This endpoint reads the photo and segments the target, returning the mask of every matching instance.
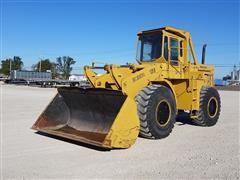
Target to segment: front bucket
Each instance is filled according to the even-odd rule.
[[[88,89],[63,87],[58,89],[58,93],[43,112],[35,123],[32,128],[39,131],[59,136],[78,141],[84,142],[90,144],[108,148],[112,148],[110,131],[111,129],[111,134],[115,130],[111,128],[121,109],[127,97],[120,91],[109,90],[103,89]],[[127,129],[131,129],[133,127],[127,127]],[[118,128],[117,124],[114,125]],[[108,134],[108,140],[106,138]]]

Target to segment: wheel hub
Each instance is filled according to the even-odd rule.
[[[164,126],[169,122],[170,118],[171,111],[170,104],[165,100],[161,100],[163,101],[160,101],[157,107],[156,118],[157,122],[160,126]]]
[[[211,118],[215,117],[217,113],[218,109],[218,105],[217,100],[215,97],[211,97],[208,102],[207,108],[208,114]]]

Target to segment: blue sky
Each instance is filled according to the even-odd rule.
[[[199,61],[200,59],[202,44],[208,43],[206,58],[206,63],[217,64],[239,64],[239,0],[190,1],[188,0],[183,1],[171,0],[156,1],[152,0],[129,1],[125,0],[113,1],[80,1],[68,0],[70,1],[32,0],[1,0],[1,34],[2,50],[1,55],[2,59],[12,57],[15,55],[22,57],[25,68],[29,68],[41,58],[49,58],[53,61],[59,56],[67,55],[73,57],[77,62],[74,66],[74,73],[80,73],[81,66],[89,64],[93,61],[97,61],[120,64],[124,64],[127,62],[135,63],[136,33],[142,30],[156,28],[168,25],[178,27],[186,30],[190,32],[192,36]],[[225,74],[230,72],[231,67],[216,67],[216,77],[220,77]]]

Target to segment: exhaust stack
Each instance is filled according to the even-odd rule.
[[[202,50],[202,64],[205,64],[205,60],[206,48],[207,44],[204,44]]]

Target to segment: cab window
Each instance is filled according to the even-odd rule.
[[[171,60],[176,61],[178,61],[178,40],[174,38],[171,38],[170,41],[170,54]]]
[[[162,34],[158,33],[154,33],[152,34],[145,34],[139,37],[138,50],[138,52],[137,59],[141,61],[151,61],[157,59],[161,57],[162,47]]]
[[[164,56],[165,60],[169,61],[168,60],[168,37],[165,36],[164,39]]]

